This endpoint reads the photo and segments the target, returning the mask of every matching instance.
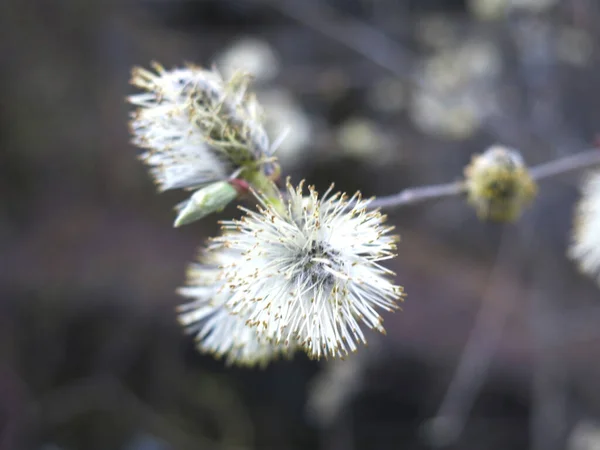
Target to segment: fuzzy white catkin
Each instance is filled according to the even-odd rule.
[[[569,250],[569,256],[577,262],[581,270],[588,275],[595,278],[600,284],[600,171],[596,171],[589,175],[582,186],[582,197],[577,206],[576,210],[573,240]]]
[[[241,252],[242,259],[232,261],[226,276],[233,294],[227,304],[231,311],[242,316],[263,335],[273,342],[286,345],[295,339],[310,357],[318,359],[322,357],[341,357],[357,349],[358,344],[366,341],[360,323],[384,333],[382,318],[377,309],[390,310],[398,309],[397,303],[403,296],[402,288],[393,284],[392,272],[382,266],[381,262],[394,256],[396,237],[389,234],[392,228],[384,225],[385,218],[377,211],[367,211],[366,207],[369,201],[361,200],[358,193],[350,199],[339,193],[331,195],[331,187],[320,199],[313,187],[309,187],[309,197],[303,197],[303,182],[295,189],[288,181],[286,196],[281,199],[284,207],[278,208],[262,199],[258,212],[247,210],[243,219],[224,222],[224,228],[229,232],[215,240],[215,245]]]
[[[199,351],[225,358],[227,364],[245,366],[264,366],[279,355],[291,355],[294,350],[293,345],[274,344],[261,337],[256,329],[246,324],[246,318],[240,314],[234,315],[225,306],[233,294],[228,286],[224,270],[234,262],[240,259],[240,253],[227,249],[207,251],[200,257],[200,262],[190,266],[188,270],[188,285],[178,290],[181,295],[192,300],[178,307],[178,319],[189,334],[194,334]]]
[[[155,73],[142,68],[134,68],[131,83],[147,92],[128,96],[129,102],[137,107],[130,124],[134,144],[147,150],[140,157],[151,168],[151,172],[160,190],[183,188],[194,188],[225,179],[249,162],[259,161],[272,153],[272,148],[263,124],[263,112],[254,96],[247,93],[250,76],[239,71],[226,81],[216,70],[207,70],[192,66],[167,70],[158,64],[154,64]]]

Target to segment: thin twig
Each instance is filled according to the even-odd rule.
[[[312,0],[307,0],[300,2],[293,0],[272,0],[267,2],[282,13],[305,26],[311,28],[349,48],[398,77],[420,86],[424,87],[418,78],[410,76],[409,69],[413,67],[414,56],[404,50],[395,42],[389,39],[384,33],[364,22],[351,17],[338,11],[330,5]]]
[[[590,150],[567,156],[536,166],[530,169],[531,176],[537,181],[554,176],[570,172],[587,168],[596,165],[600,165],[600,150],[596,148]]]
[[[378,198],[372,201],[369,205],[370,208],[383,208],[404,206],[418,203],[432,199],[440,199],[446,197],[456,196],[465,192],[464,184],[461,182],[454,182],[454,183],[426,186],[407,189],[393,195]]]
[[[389,196],[379,197],[369,204],[369,208],[392,208],[410,205],[429,200],[433,200],[460,195],[465,193],[465,186],[462,181],[452,183],[419,187],[406,189],[398,193]],[[552,177],[568,173],[573,171],[585,169],[593,166],[600,165],[600,149],[592,149],[535,166],[530,169],[530,174],[534,180],[539,181]]]
[[[568,290],[556,259],[550,256],[539,260],[542,265],[538,270],[537,280],[531,289],[529,320],[533,342],[533,382],[531,396],[530,435],[530,450],[559,450],[567,447],[568,430],[567,426],[568,368],[561,354],[557,348],[559,343],[564,341],[564,323],[561,305],[555,300],[564,298]],[[553,292],[552,296],[547,294]]]
[[[501,340],[507,320],[515,304],[503,298],[500,302],[497,297],[497,291],[501,273],[505,270],[514,250],[514,229],[504,228],[495,263],[490,274],[490,281],[482,298],[481,305],[476,317],[475,322],[459,360],[457,367],[444,397],[436,414],[425,426],[425,430],[432,445],[436,447],[449,445],[458,439],[465,426],[474,401],[486,378],[492,360]]]

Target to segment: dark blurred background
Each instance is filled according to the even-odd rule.
[[[389,211],[390,220],[402,237],[397,258],[389,263],[408,294],[402,313],[386,314],[387,337],[370,335],[369,345],[343,362],[315,362],[299,355],[292,362],[276,362],[263,371],[223,367],[223,363],[197,353],[175,322],[176,288],[184,282],[185,268],[205,239],[218,231],[215,217],[173,230],[173,205],[185,198],[182,192],[157,193],[129,140],[125,96],[134,92],[128,84],[130,67],[158,61],[168,68],[190,62],[227,68],[241,65],[256,73],[255,88],[271,119],[268,125],[274,134],[289,124],[292,131],[280,152],[284,173],[324,187],[334,180],[338,188],[373,195],[390,194],[411,186],[458,180],[471,155],[497,142],[518,148],[531,165],[590,148],[600,124],[599,43],[600,4],[595,0],[250,0],[2,0],[0,12],[0,449],[58,450],[276,449],[281,450],[485,449],[592,450],[600,448],[600,292],[594,282],[582,276],[565,256],[578,189],[578,174],[543,181],[538,198],[519,223],[506,227],[480,223],[460,198]],[[239,213],[232,207],[220,214],[223,219]]]

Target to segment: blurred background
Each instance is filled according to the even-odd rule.
[[[0,449],[79,450],[263,449],[292,450],[474,449],[592,450],[600,448],[600,290],[565,258],[580,173],[543,181],[537,201],[515,226],[482,224],[460,198],[391,210],[388,217],[402,237],[398,257],[389,264],[408,293],[402,312],[385,315],[386,337],[369,335],[369,345],[344,362],[316,362],[299,355],[292,361],[275,362],[264,371],[228,368],[210,356],[201,356],[176,324],[174,307],[181,301],[173,291],[184,282],[185,269],[207,237],[217,233],[216,217],[175,230],[173,206],[186,196],[181,191],[158,194],[129,140],[126,96],[134,92],[128,83],[131,66],[158,61],[169,68],[188,62],[219,67],[224,72],[240,66],[255,73],[255,89],[268,114],[272,136],[288,125],[292,131],[279,152],[284,174],[324,187],[334,180],[339,189],[383,196],[410,187],[458,180],[472,155],[497,142],[518,148],[531,165],[590,148],[600,124],[599,43],[600,4],[593,0],[192,0],[2,0],[0,12]],[[239,214],[232,206],[220,218]]]

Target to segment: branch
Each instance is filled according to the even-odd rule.
[[[530,174],[534,180],[539,181],[543,179],[574,171],[588,168],[596,165],[600,165],[600,150],[596,148],[571,155],[538,165],[530,169]]]
[[[452,183],[419,187],[406,189],[396,194],[377,198],[369,204],[369,208],[393,208],[410,205],[429,200],[435,200],[458,195],[466,193],[465,187],[462,181]],[[589,168],[600,164],[600,149],[592,149],[582,152],[561,158],[535,166],[529,169],[531,175],[534,180],[539,181],[555,176],[578,170]]]
[[[432,199],[439,199],[458,195],[465,192],[465,188],[463,182],[454,182],[454,183],[426,186],[406,189],[396,194],[383,197],[379,197],[369,203],[369,208],[384,208],[404,206],[418,203]]]

